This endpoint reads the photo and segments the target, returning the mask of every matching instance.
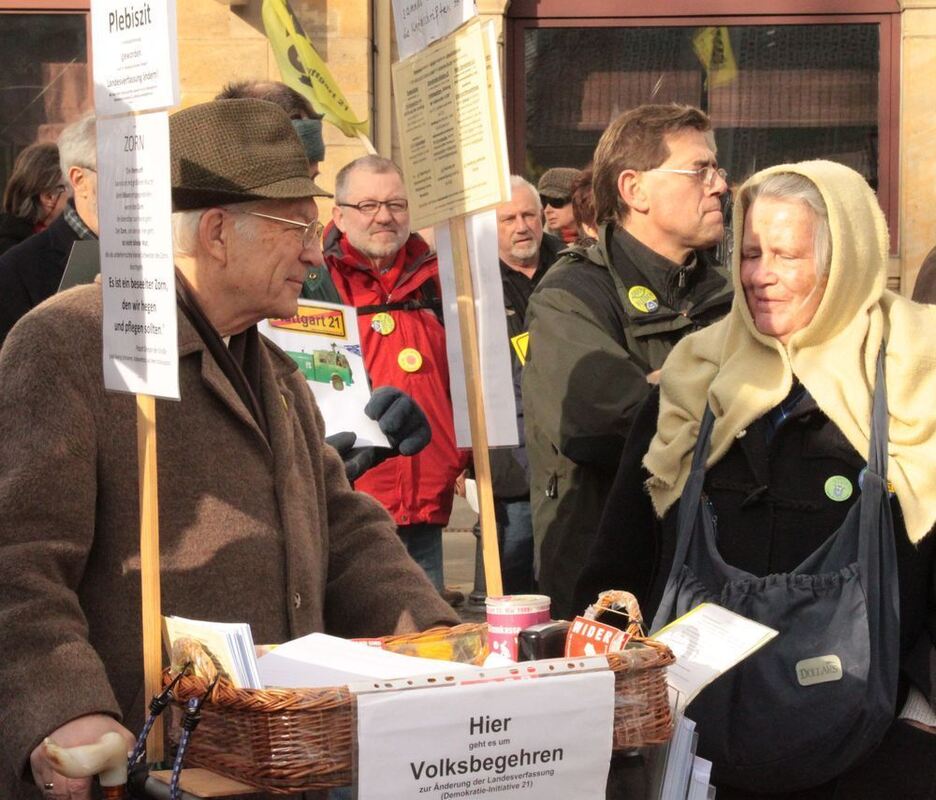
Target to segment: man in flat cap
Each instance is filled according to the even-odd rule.
[[[576,168],[555,167],[547,170],[542,174],[537,184],[546,223],[546,232],[559,238],[567,244],[574,243],[579,237],[579,231],[574,215],[572,203],[573,184],[582,172]]]
[[[170,118],[174,247],[177,278],[180,402],[158,401],[158,422],[162,613],[251,624],[256,642],[280,642],[319,630],[351,638],[409,631],[458,621],[396,538],[393,521],[375,500],[351,490],[338,455],[324,444],[323,423],[310,391],[294,363],[255,330],[262,317],[294,315],[307,264],[321,260],[316,196],[323,194],[310,177],[307,158],[286,114],[272,104],[252,99],[213,101],[180,111]],[[101,355],[102,298],[99,284],[63,292],[26,316],[12,331],[0,355],[0,520],[0,760],[3,798],[53,798],[90,799],[89,789],[54,772],[41,741],[47,735],[67,746],[97,740],[104,731],[135,732],[142,724],[145,701],[142,678],[135,407],[133,397],[103,390]]]

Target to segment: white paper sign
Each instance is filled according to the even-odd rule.
[[[582,674],[359,695],[357,699],[358,733],[358,797],[374,800],[453,800],[464,797],[520,800],[549,798],[604,799],[611,752],[614,699],[614,674],[609,670]]]
[[[178,66],[175,0],[92,0],[91,12],[95,109],[98,116],[166,108],[180,103],[178,84]]]
[[[179,400],[176,304],[171,225],[171,202],[168,115],[164,112],[97,120],[98,176],[98,198],[103,306],[103,363],[105,388]]]
[[[474,0],[393,0],[394,25],[398,51],[400,59],[404,59],[453,31],[476,15],[477,11]]]
[[[364,409],[371,396],[361,348],[356,311],[353,307],[324,302],[299,300],[296,317],[283,320],[265,320],[258,324],[258,329],[291,356],[307,380],[325,421],[326,435],[349,431],[357,435],[355,446],[372,446],[389,447],[389,442],[376,421],[366,416]]]
[[[465,217],[465,222],[474,293],[481,368],[481,379],[489,447],[518,445],[517,413],[497,245],[496,211],[487,211]],[[435,226],[435,235],[443,300],[443,315],[446,328],[446,343],[457,447],[468,448],[471,444],[464,362],[459,327],[453,257],[449,224]]]

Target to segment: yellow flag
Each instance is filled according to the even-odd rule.
[[[347,136],[357,139],[359,133],[367,133],[367,120],[358,120],[327,67],[318,54],[286,0],[262,0],[262,18],[266,35],[273,49],[283,81],[309,99],[314,109],[342,131]]]
[[[697,56],[707,71],[709,89],[725,85],[733,81],[737,76],[737,67],[730,41],[728,28],[724,26],[700,28],[694,35],[692,39],[693,48]]]

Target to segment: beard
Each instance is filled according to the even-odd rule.
[[[408,230],[397,228],[384,228],[380,231],[392,232],[393,237],[384,237],[376,240],[366,233],[360,236],[350,234],[348,238],[351,245],[360,252],[369,258],[378,259],[388,258],[395,255],[405,243],[409,235]]]
[[[516,243],[512,245],[510,251],[512,258],[521,262],[530,261],[536,258],[538,254],[539,246],[535,241]]]

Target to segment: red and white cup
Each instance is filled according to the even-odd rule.
[[[488,628],[488,643],[491,651],[515,661],[518,656],[518,635],[520,631],[532,625],[550,621],[550,600],[549,596],[528,594],[491,597],[486,598],[486,609]]]

